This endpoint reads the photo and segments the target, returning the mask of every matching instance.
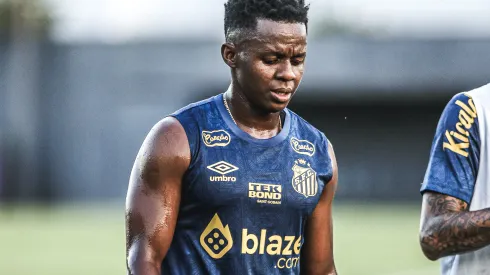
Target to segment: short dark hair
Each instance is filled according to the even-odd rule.
[[[229,0],[224,4],[225,8],[224,28],[226,40],[229,41],[229,34],[234,31],[241,29],[254,30],[256,27],[258,19],[264,19],[278,22],[293,23],[304,23],[307,28],[309,5],[306,5],[304,0]]]

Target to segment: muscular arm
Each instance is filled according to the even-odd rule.
[[[301,262],[301,274],[312,275],[336,275],[337,273],[334,262],[333,251],[333,236],[332,213],[332,204],[337,185],[338,176],[337,165],[333,149],[330,145],[329,152],[332,162],[333,172],[333,176],[331,180],[325,187],[318,204],[312,214],[308,219],[305,232],[305,241],[302,249]]]
[[[190,163],[190,150],[185,132],[179,122],[173,118],[165,118],[152,129],[145,140],[138,154],[131,173],[126,201],[126,251],[128,275],[161,275],[161,263],[169,248],[173,237],[180,203],[182,178]]]
[[[486,209],[475,211],[468,211],[468,207],[467,203],[461,200],[450,196],[432,192],[426,192],[423,196],[420,237],[420,241],[422,249],[427,258],[431,260],[436,260],[442,257],[476,250],[490,244],[490,209]]]

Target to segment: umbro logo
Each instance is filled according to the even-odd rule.
[[[234,182],[236,181],[236,177],[230,176],[225,176],[225,175],[235,171],[239,170],[239,168],[231,164],[224,161],[221,161],[214,164],[207,166],[208,169],[217,173],[221,174],[221,176],[210,176],[210,181]]]
[[[207,168],[222,175],[224,175],[234,171],[238,170],[239,168],[231,164],[224,161],[221,161],[214,164],[207,166]]]

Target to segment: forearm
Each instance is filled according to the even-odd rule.
[[[150,262],[137,262],[136,264],[135,262],[131,268],[128,264],[128,275],[161,275],[161,271],[159,266],[154,263]]]
[[[311,259],[305,259],[308,257],[302,257],[300,262],[301,268],[301,275],[338,275],[337,270],[336,272],[335,264],[332,262],[327,260],[323,261],[314,261]]]
[[[445,256],[472,251],[479,249],[490,244],[490,209],[484,209],[482,210],[467,212],[450,212],[431,217],[427,220],[422,229],[421,240],[422,249],[428,258],[434,260]]]
[[[150,254],[147,250],[136,247],[132,247],[129,252],[127,259],[127,265],[128,275],[161,275],[161,262],[159,263],[153,259]]]
[[[301,275],[338,275],[337,271],[336,271],[335,267],[327,269],[323,268],[302,268],[301,271]]]

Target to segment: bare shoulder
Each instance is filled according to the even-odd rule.
[[[154,125],[146,137],[138,153],[133,170],[132,175],[137,177],[145,183],[150,185],[162,183],[162,178],[171,178],[174,176],[182,175],[188,167],[190,163],[190,150],[187,136],[183,127],[179,121],[173,117],[166,117]]]
[[[338,179],[338,170],[337,163],[333,147],[330,142],[328,145],[328,155],[330,159],[331,167],[332,171],[332,175],[329,181],[325,183],[325,186],[322,193],[320,198],[319,205],[331,205],[333,201],[337,189]],[[319,208],[321,207],[316,207]]]
[[[161,153],[161,155],[171,155],[181,150],[189,147],[187,136],[183,127],[177,119],[173,117],[166,117],[154,125],[147,136],[143,144],[142,149],[144,153],[148,153],[148,149],[155,153]]]

